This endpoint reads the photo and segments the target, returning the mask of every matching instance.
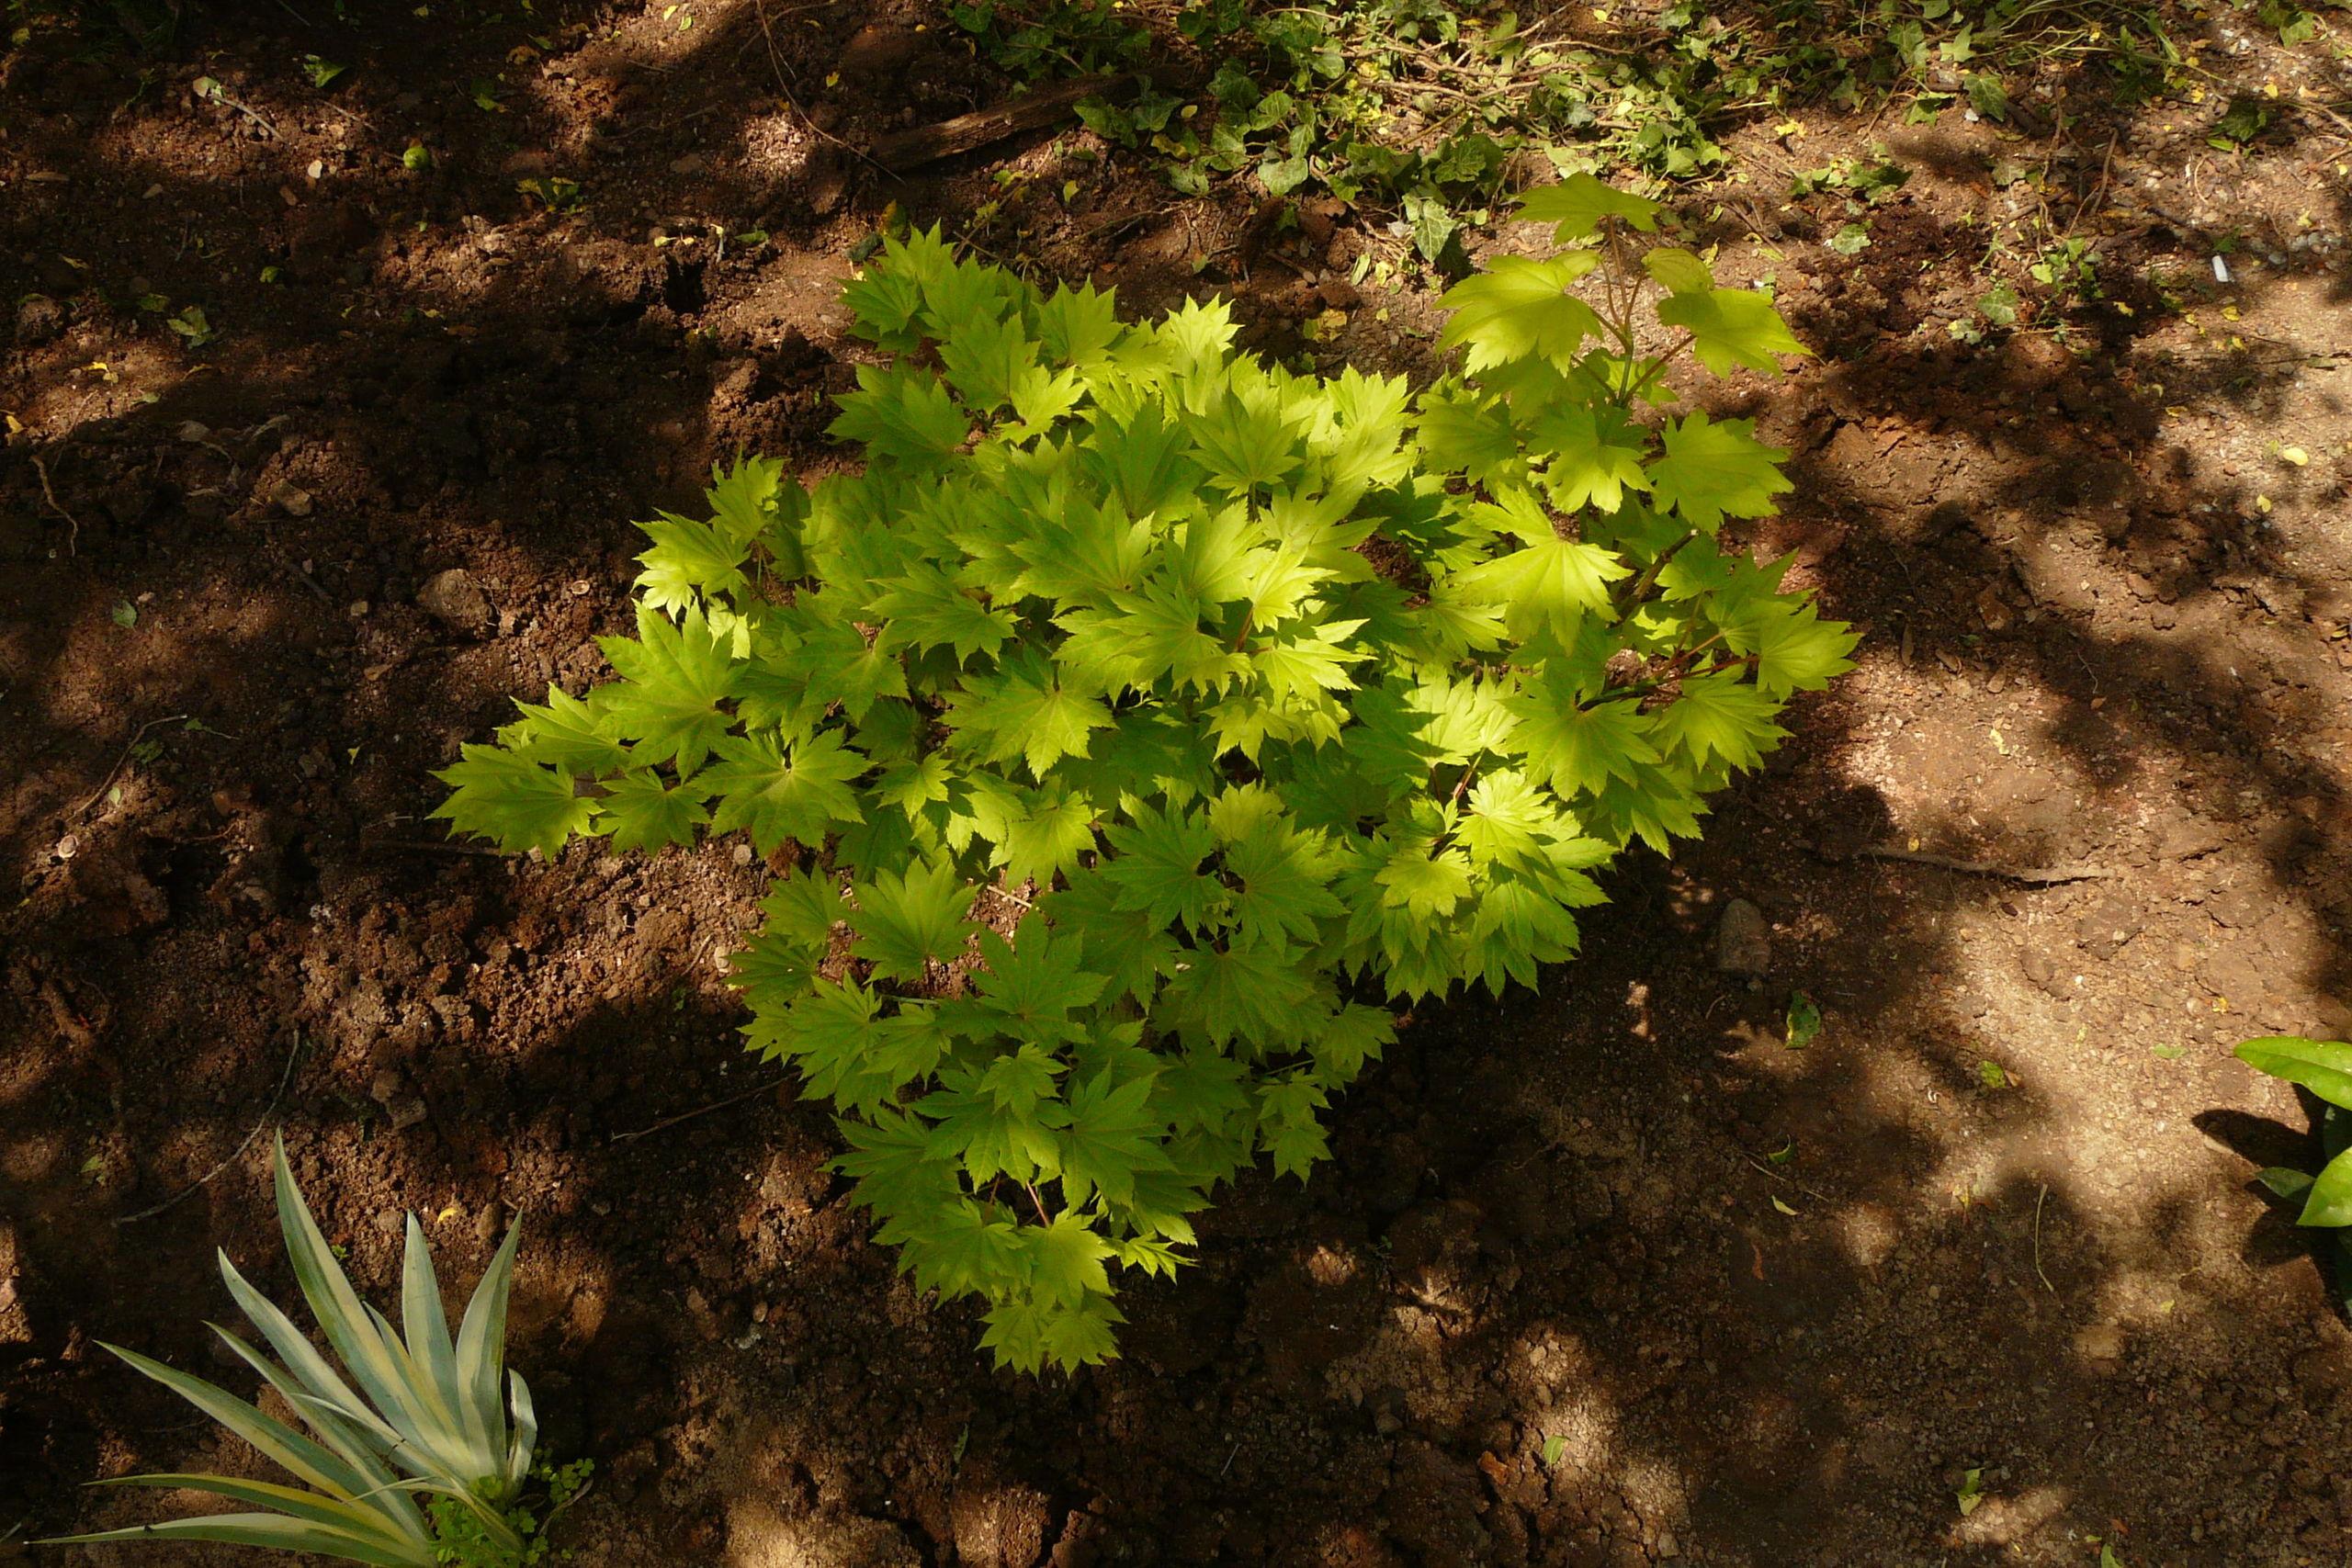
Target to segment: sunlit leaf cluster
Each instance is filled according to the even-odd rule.
[[[1770,369],[1798,346],[1761,296],[1715,288],[1701,257],[1667,246],[1592,279],[1605,230],[1656,231],[1659,209],[1582,176],[1531,197],[1527,214],[1557,225],[1559,254],[1500,262],[1447,296],[1463,370],[1422,389],[1350,369],[1331,379],[1293,374],[1236,351],[1231,314],[1213,300],[1134,324],[1092,288],[1040,290],[927,234],[889,243],[847,291],[859,334],[891,357],[842,396],[832,433],[864,449],[864,469],[807,489],[760,459],[718,474],[707,515],[649,524],[637,634],[604,644],[617,678],[578,698],[558,690],[447,771],[447,818],[508,849],[554,852],[576,834],[643,849],[739,831],[778,870],[760,931],[736,964],[754,1050],[790,1061],[839,1113],[845,1171],[920,1288],[986,1300],[988,1347],[1017,1368],[1088,1363],[1112,1351],[1118,1273],[1172,1271],[1213,1190],[1261,1158],[1298,1176],[1329,1153],[1323,1112],[1392,1037],[1392,1007],[1476,982],[1498,990],[1574,955],[1595,869],[1634,839],[1662,849],[1697,830],[1706,796],[1782,739],[1781,705],[1846,669],[1852,636],[1780,585],[1784,567],[1718,545],[1724,521],[1768,514],[1789,482],[1747,422],[1673,412],[1649,340],[1715,369]]]

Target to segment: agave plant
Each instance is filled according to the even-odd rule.
[[[439,1495],[463,1507],[501,1553],[521,1561],[526,1547],[505,1510],[530,1472],[537,1425],[526,1384],[502,1366],[507,1303],[520,1227],[513,1228],[477,1287],[453,1341],[427,1245],[415,1216],[407,1219],[400,1333],[354,1292],[294,1182],[280,1137],[275,1154],[275,1190],[280,1222],[298,1283],[345,1371],[341,1371],[220,1254],[220,1269],[232,1295],[280,1359],[275,1362],[217,1324],[214,1331],[292,1406],[316,1440],[214,1385],[118,1346],[105,1348],[245,1439],[302,1483],[297,1486],[209,1474],[150,1473],[99,1483],[202,1490],[258,1510],[202,1516],[66,1538],[60,1542],[180,1540],[260,1546],[400,1568],[435,1568],[436,1530],[416,1495]]]

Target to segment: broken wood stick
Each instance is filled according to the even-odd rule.
[[[1126,79],[1107,73],[1079,78],[927,126],[914,128],[877,138],[866,150],[868,158],[887,171],[899,174],[941,159],[969,152],[997,141],[1053,123],[1071,112],[1080,100],[1116,90]]]

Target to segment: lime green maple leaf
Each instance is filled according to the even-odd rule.
[[[969,431],[968,418],[935,375],[902,367],[885,369],[861,365],[856,370],[860,389],[836,399],[842,412],[827,429],[836,439],[864,443],[869,454],[915,463],[937,463],[959,449]]]
[[[1501,400],[1478,397],[1456,384],[1439,388],[1422,396],[1418,434],[1428,461],[1443,470],[1459,471],[1480,484],[1523,474],[1521,438]]]
[[[1657,246],[1646,252],[1642,258],[1644,268],[1657,284],[1675,294],[1703,293],[1713,288],[1713,275],[1706,263],[1689,250],[1673,246]]]
[[[1241,885],[1233,900],[1234,918],[1245,936],[1274,936],[1310,944],[1321,935],[1321,922],[1342,916],[1346,909],[1329,886],[1337,870],[1336,860],[1318,837],[1295,830],[1283,817],[1254,821],[1231,840],[1224,852],[1224,866]]]
[[[911,1275],[919,1292],[937,1291],[944,1299],[987,1292],[1004,1279],[1017,1277],[1026,1269],[1025,1246],[1007,1208],[993,1201],[983,1203],[966,1197],[923,1217],[906,1237],[901,1269]]]
[[[778,520],[796,519],[806,511],[806,494],[797,482],[786,474],[780,459],[746,457],[727,468],[714,463],[711,486],[704,493],[713,513],[712,523],[729,540],[747,544],[769,535]]]
[[[1116,891],[1116,908],[1147,913],[1160,928],[1179,920],[1195,930],[1205,928],[1228,901],[1223,883],[1202,868],[1202,862],[1217,847],[1205,815],[1171,808],[1164,811],[1146,806],[1135,812],[1130,822],[1107,828],[1103,836],[1116,853],[1102,864],[1102,874]]]
[[[1544,484],[1554,506],[1566,512],[1589,505],[1612,513],[1620,508],[1626,490],[1648,491],[1651,482],[1641,463],[1646,444],[1644,434],[1620,410],[1605,405],[1583,406],[1569,404],[1548,411],[1532,423],[1527,443],[1533,451],[1551,454],[1544,469]]]
[[[1075,691],[1064,683],[1061,672],[1035,649],[1023,648],[996,675],[974,678],[950,697],[946,721],[956,735],[959,748],[989,763],[1022,760],[1038,782],[1064,756],[1086,757],[1091,731],[1111,728],[1114,720],[1102,699]]]
[[[1133,1200],[1136,1174],[1173,1168],[1162,1145],[1166,1126],[1151,1111],[1154,1075],[1136,1076],[1122,1081],[1107,1067],[1074,1086],[1068,1099],[1069,1121],[1060,1131],[1059,1169],[1064,1196],[1072,1205],[1084,1205],[1098,1190],[1108,1201],[1124,1204]]]
[[[1702,410],[1667,423],[1663,432],[1664,456],[1649,468],[1655,506],[1676,511],[1692,526],[1713,533],[1725,517],[1768,516],[1778,509],[1771,497],[1794,488],[1779,466],[1789,454],[1755,439],[1753,420],[1712,421]]]
[[[750,542],[729,537],[711,523],[699,522],[664,512],[658,521],[639,525],[652,543],[636,558],[645,567],[636,580],[645,603],[659,610],[681,612],[699,604],[703,595],[736,595],[749,587],[741,570],[750,557]]]
[[[1503,606],[1506,624],[1514,635],[1524,637],[1547,629],[1564,643],[1574,637],[1578,624],[1586,615],[1605,613],[1610,607],[1609,583],[1631,576],[1632,570],[1613,552],[1596,546],[1547,534],[1531,538],[1522,549],[1503,554],[1458,575],[1455,581],[1461,591]]]
[[[698,777],[719,800],[710,826],[714,833],[746,829],[757,852],[766,855],[788,841],[819,848],[833,825],[861,822],[863,814],[848,784],[869,768],[869,760],[843,742],[841,731],[828,728],[789,746],[770,733],[729,739],[721,744],[721,759]]]
[[[588,832],[596,804],[577,796],[573,777],[503,748],[468,744],[460,747],[461,761],[433,774],[454,791],[430,816],[449,820],[457,830],[486,838],[509,853],[537,849],[552,857],[572,834]]]
[[[1617,701],[1582,707],[1572,694],[1546,682],[1532,682],[1509,701],[1518,721],[1517,734],[1530,771],[1547,781],[1563,796],[1599,791],[1612,778],[1637,785],[1661,756],[1647,739],[1648,722],[1634,701]]]
[[[888,1108],[894,1100],[899,1081],[877,1068],[881,1043],[890,1021],[881,1017],[882,998],[861,985],[816,979],[789,1005],[785,1027],[775,1032],[780,1054],[788,1055],[807,1079],[809,1089],[846,1107],[873,1115]]]
[[[1382,904],[1423,920],[1442,919],[1452,913],[1459,902],[1472,894],[1473,886],[1465,855],[1448,848],[1432,853],[1429,844],[1408,838],[1374,848],[1381,863],[1374,879],[1382,890]]]
[[[1093,1003],[1108,983],[1108,976],[1087,968],[1081,942],[1057,933],[1046,922],[1034,917],[1023,921],[1012,943],[990,931],[979,937],[985,968],[977,976],[977,1011],[994,1019],[998,1027],[1018,1038],[1041,1041],[1081,1039],[1084,1031],[1070,1017]]]
[[[854,887],[857,908],[846,916],[858,936],[851,953],[870,963],[876,977],[920,983],[933,963],[947,964],[962,954],[969,939],[982,928],[965,918],[973,901],[971,891],[951,865],[935,860],[913,863],[902,873],[881,872]]]
[[[1049,886],[1057,874],[1072,871],[1080,863],[1081,857],[1096,848],[1094,827],[1097,811],[1088,797],[1057,782],[1039,791],[1026,792],[1015,801],[1001,823],[996,861],[1014,884],[1034,880],[1040,887]]]
[[[1521,203],[1519,216],[1526,220],[1555,223],[1555,240],[1565,244],[1596,235],[1606,218],[1620,218],[1636,231],[1653,231],[1664,209],[1660,203],[1610,186],[1589,173],[1572,174],[1558,183],[1529,191]]]
[[[1259,1088],[1261,1141],[1272,1156],[1277,1175],[1294,1175],[1304,1180],[1315,1164],[1329,1156],[1329,1144],[1317,1113],[1329,1106],[1329,1092],[1312,1076],[1295,1074],[1272,1080]]]
[[[1299,438],[1288,423],[1281,399],[1270,389],[1242,389],[1220,400],[1205,411],[1187,416],[1184,425],[1210,480],[1230,494],[1245,495],[1258,488],[1275,484],[1302,462]]]
[[[1781,373],[1778,355],[1804,355],[1808,352],[1794,337],[1769,298],[1751,289],[1714,288],[1703,293],[1674,293],[1657,302],[1656,312],[1662,324],[1690,332],[1694,351],[1712,374],[1727,376],[1736,365],[1771,374]]]
[[[1017,633],[1014,617],[1009,610],[982,604],[936,563],[917,561],[905,574],[887,581],[872,604],[876,615],[886,618],[886,627],[876,645],[888,648],[911,647],[922,650],[945,646],[954,649],[959,667],[977,654],[993,654]]]
[[[878,699],[909,695],[905,668],[894,647],[878,637],[870,642],[851,622],[818,620],[805,627],[800,642],[774,655],[762,667],[763,686],[745,693],[744,716],[747,720],[769,718],[761,709],[763,701],[776,703],[789,716],[785,722],[821,714],[837,702],[854,721],[863,722]]]
[[[939,1074],[940,1088],[916,1101],[915,1110],[936,1120],[933,1134],[941,1145],[956,1150],[964,1174],[975,1183],[987,1183],[1002,1175],[1025,1183],[1050,1178],[1057,1172],[1059,1150],[1049,1122],[1060,1120],[1054,1079],[1065,1067],[1042,1046],[1031,1043],[994,1057],[985,1068],[954,1065]]]
[[[1063,365],[1087,366],[1103,356],[1125,330],[1117,316],[1115,289],[1098,291],[1090,284],[1074,290],[1066,285],[1058,286],[1052,296],[1035,302],[1033,310],[1037,334],[1048,357]]]
[[[1724,630],[1726,645],[1736,651],[1756,655],[1755,682],[1758,691],[1778,702],[1796,691],[1824,691],[1831,679],[1854,668],[1849,656],[1860,638],[1846,624],[1822,621],[1814,604],[1794,605],[1776,599],[1765,601]]]
[[[1131,996],[1139,1003],[1150,1002],[1163,973],[1180,960],[1186,950],[1170,934],[1165,921],[1155,922],[1148,911],[1123,908],[1118,902],[1119,890],[1103,875],[1100,863],[1096,869],[1071,874],[1068,886],[1054,893],[1038,906],[1057,927],[1080,941],[1089,967],[1107,974],[1109,980],[1108,997]]]
[[[1026,373],[1039,367],[1040,345],[1027,338],[1021,322],[1015,319],[1001,321],[987,320],[976,321],[944,343],[940,350],[941,364],[949,380],[970,408],[987,413],[1010,402],[1013,389]]]
[[[1589,253],[1573,253],[1541,260],[1512,256],[1499,257],[1491,269],[1458,283],[1441,299],[1440,305],[1454,312],[1440,337],[1440,347],[1468,344],[1464,367],[1470,374],[1517,360],[1536,357],[1565,370],[1573,363],[1583,341],[1602,332],[1595,310],[1566,291],[1597,263]]]
[[[1317,988],[1299,970],[1294,953],[1268,939],[1217,948],[1193,948],[1178,972],[1170,977],[1163,994],[1172,1025],[1181,1032],[1223,1047],[1240,1041],[1234,1048],[1253,1055],[1297,1043],[1306,1037],[1323,1014],[1312,1006]]]
[[[650,770],[639,770],[606,781],[594,831],[609,837],[614,851],[653,850],[693,842],[696,829],[711,820],[706,803],[711,791],[696,777],[673,784]]]
[[[834,1169],[854,1179],[852,1201],[883,1216],[932,1215],[965,1197],[954,1152],[933,1135],[930,1126],[919,1118],[885,1105],[857,1117],[836,1118],[835,1126],[851,1149],[832,1161]]]
[[[1759,765],[1764,753],[1788,733],[1772,721],[1781,705],[1731,671],[1684,679],[1677,700],[1651,716],[1652,733],[1661,745],[1679,749],[1701,766],[1716,758],[1738,769]]]
[[[920,346],[921,335],[913,324],[922,301],[920,278],[896,267],[872,267],[844,288],[842,299],[853,313],[852,333],[890,352],[908,352]]]
[[[534,761],[548,763],[568,773],[594,775],[622,770],[629,761],[628,750],[613,737],[594,705],[550,685],[546,705],[516,704],[520,718],[501,735],[507,745]]]
[[[723,742],[734,721],[718,705],[731,694],[732,664],[728,642],[713,631],[699,609],[688,609],[677,623],[649,605],[639,604],[637,638],[603,637],[598,644],[622,679],[596,688],[590,703],[619,735],[635,740],[634,754],[641,763],[669,762],[690,773]]]

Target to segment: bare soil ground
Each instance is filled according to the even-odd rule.
[[[436,768],[547,682],[596,679],[595,634],[625,625],[636,518],[689,504],[714,458],[749,448],[826,466],[825,397],[852,375],[835,292],[885,209],[958,223],[993,198],[1006,258],[1112,283],[1138,309],[1222,288],[1267,350],[1425,371],[1436,322],[1426,289],[1343,280],[1361,251],[1403,259],[1378,223],[1270,225],[1244,191],[1179,202],[1142,166],[1069,130],[888,179],[848,149],[1001,92],[931,13],[838,4],[385,8],[358,27],[298,5],[188,6],[169,56],[141,59],[51,29],[0,58],[0,1559],[25,1538],[153,1517],[172,1497],[80,1492],[95,1476],[252,1461],[96,1348],[107,1339],[224,1377],[198,1320],[225,1312],[212,1249],[282,1283],[259,1139],[276,1120],[356,1278],[389,1288],[401,1209],[426,1215],[447,1270],[469,1277],[511,1213],[528,1225],[514,1342],[559,1450],[597,1460],[597,1486],[570,1521],[579,1562],[764,1568],[1216,1562],[1309,1566],[1980,1564],[2328,1565],[2352,1559],[2352,1341],[2309,1244],[2252,1175],[2314,1159],[2306,1109],[2227,1055],[2251,1033],[2352,1030],[2351,293],[2340,51],[2279,50],[2236,12],[2179,12],[2216,85],[2118,118],[2048,82],[2041,139],[1944,114],[1751,126],[1735,140],[1747,180],[1682,204],[1740,278],[1770,276],[1815,360],[1719,396],[1797,453],[1787,513],[1752,535],[1867,632],[1857,673],[1797,712],[1798,737],[1678,857],[1628,856],[1580,959],[1532,994],[1427,1008],[1338,1115],[1337,1160],[1309,1185],[1250,1179],[1209,1215],[1197,1269],[1132,1295],[1125,1359],[1069,1380],[991,1375],[967,1311],[919,1301],[843,1201],[828,1121],[738,1050],[722,960],[752,921],[762,873],[734,849],[537,863],[460,852],[427,823]],[[2018,331],[1959,342],[1987,242],[2039,208],[2096,243],[2104,299],[2031,302]],[[1837,203],[1783,201],[1788,173],[1878,144],[1913,175],[1843,254]],[[1771,967],[1754,984],[1715,965],[1720,911],[1739,897],[1770,919]],[[2271,93],[2290,132],[2232,154],[2206,140],[2229,92]],[[1788,1048],[1792,994],[1820,1006],[1820,1036]],[[302,73],[314,51],[351,67],[324,95]],[[210,343],[164,324],[197,304]]]

